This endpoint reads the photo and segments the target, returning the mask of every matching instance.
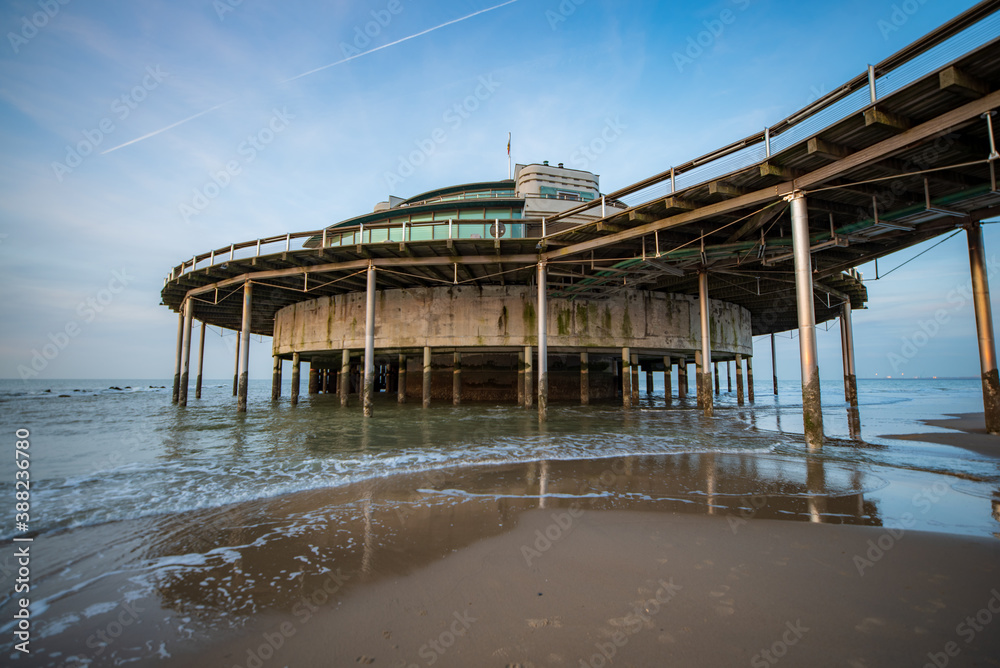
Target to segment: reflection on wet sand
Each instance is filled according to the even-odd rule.
[[[313,491],[232,507],[220,516],[228,526],[219,526],[218,512],[190,515],[164,523],[148,557],[166,562],[185,554],[208,552],[202,563],[159,571],[155,586],[164,608],[221,616],[259,613],[270,608],[288,612],[305,593],[322,587],[331,572],[352,573],[351,586],[409,572],[464,546],[514,528],[520,512],[536,508],[627,509],[729,516],[745,521],[752,518],[881,526],[876,504],[865,500],[865,492],[882,486],[879,478],[816,458],[801,460],[731,454],[705,453],[579,461],[546,461],[494,467],[450,470],[371,481],[338,490]]]

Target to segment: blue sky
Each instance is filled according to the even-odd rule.
[[[47,343],[65,344],[38,378],[166,378],[172,374],[176,316],[158,303],[163,278],[180,260],[231,243],[326,225],[365,212],[389,195],[408,196],[443,185],[506,177],[506,133],[512,132],[515,162],[562,162],[600,173],[602,190],[611,191],[755,132],[791,114],[974,4],[944,1],[807,3],[773,0],[728,0],[704,3],[543,0],[436,2],[373,0],[323,3],[222,0],[115,3],[5,1],[0,13],[4,39],[0,47],[0,309],[0,377],[15,377]],[[964,233],[882,280],[869,283],[869,310],[854,313],[859,375],[979,375],[973,311],[956,297],[969,281]],[[211,379],[232,375],[232,336],[208,336],[206,374]],[[833,322],[819,337],[821,374],[832,379],[840,374],[839,334]],[[797,340],[779,338],[779,377],[797,378]],[[622,130],[599,156],[579,153],[611,122]],[[252,378],[270,376],[269,341],[254,344]],[[714,28],[717,35],[692,59],[679,58],[699,32]],[[422,143],[433,148],[411,175],[399,162]],[[949,316],[934,334],[922,337],[920,323],[942,308]],[[199,201],[212,177],[228,167],[230,173],[214,198]],[[757,341],[758,376],[770,365],[769,341]],[[924,245],[880,262],[881,273],[925,249]],[[1000,233],[986,227],[987,256],[1000,251]],[[460,113],[454,107],[478,92],[478,108]]]

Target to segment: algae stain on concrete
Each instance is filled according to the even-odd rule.
[[[585,304],[576,304],[576,324],[579,332],[584,335],[589,334],[589,305]]]
[[[633,336],[633,329],[627,304],[626,305],[623,315],[621,331],[623,337],[630,340]]]
[[[572,313],[570,309],[566,308],[567,309],[560,309],[557,314],[557,331],[559,336],[567,336],[570,334]]]

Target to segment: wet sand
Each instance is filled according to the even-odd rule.
[[[912,434],[885,435],[884,438],[935,443],[962,448],[988,457],[1000,459],[1000,436],[992,435],[986,432],[984,413],[958,413],[946,419],[921,420],[928,426],[952,430],[952,432],[936,432]]]
[[[908,472],[898,478],[863,466],[788,456],[709,453],[481,466],[394,476],[196,512],[100,525],[41,536],[36,540],[37,600],[45,600],[32,655],[17,665],[277,666],[622,666],[841,665],[854,666],[993,665],[1000,653],[1000,549],[988,499],[953,491],[946,476]],[[954,516],[975,518],[965,536],[916,530]],[[61,556],[82,543],[93,547],[68,568]]]

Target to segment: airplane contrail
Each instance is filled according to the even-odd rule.
[[[102,151],[100,155],[103,155],[167,131],[178,126],[208,113],[224,106],[234,101],[235,98],[219,104],[162,128],[126,142]]]
[[[350,61],[404,42],[482,14],[495,10],[518,1],[519,0],[508,0],[500,4],[474,12],[459,18],[451,20],[433,27],[386,44],[368,50],[329,64],[321,66],[279,82],[281,85],[310,75],[315,73]],[[105,150],[101,152],[101,156],[157,135],[232,103],[236,97],[157,130]]]
[[[322,70],[342,64],[369,54],[401,43],[468,19],[483,13],[489,12],[513,3],[518,0],[508,0],[508,1],[497,5],[474,12],[462,17],[443,23],[439,25],[389,43],[376,47],[364,52],[350,56],[341,60],[313,69],[280,82],[285,83],[313,74]]]

